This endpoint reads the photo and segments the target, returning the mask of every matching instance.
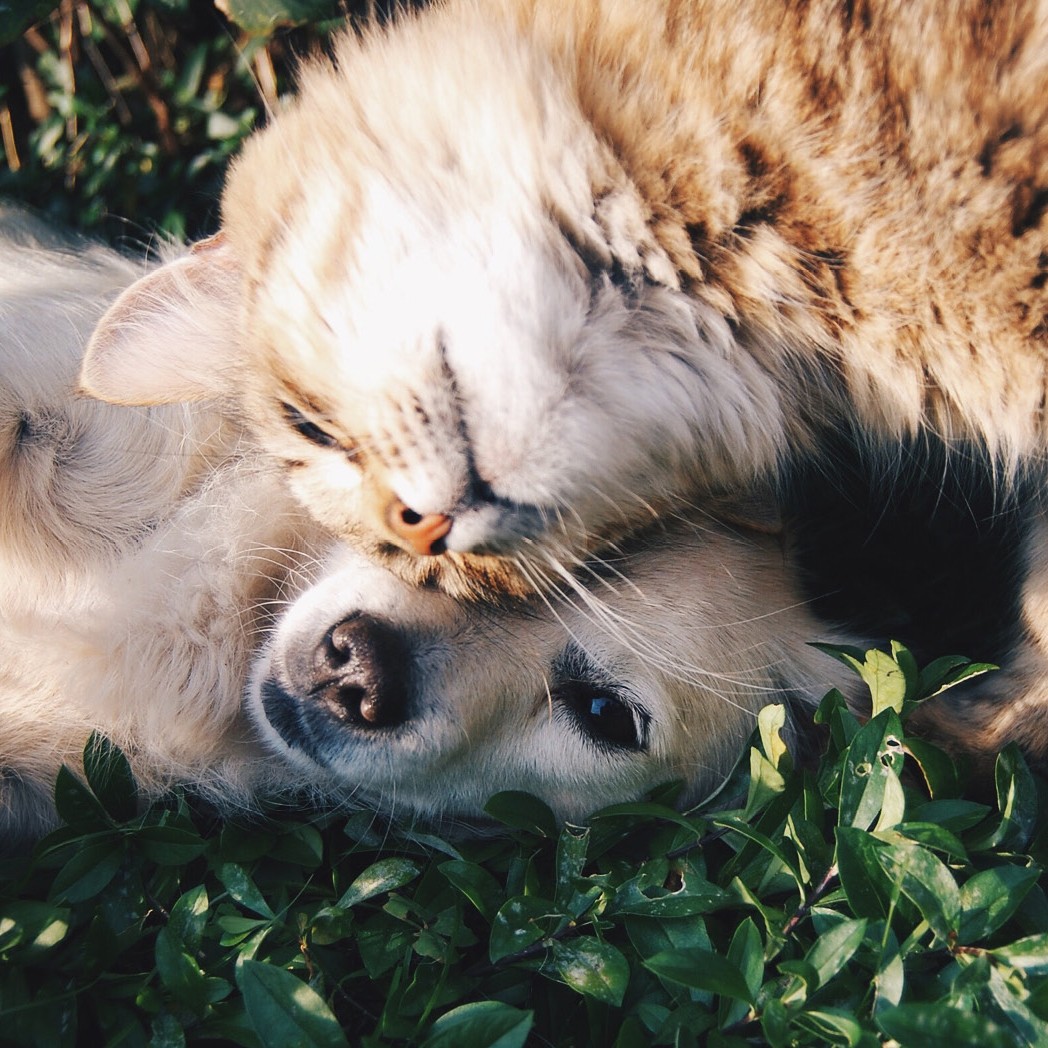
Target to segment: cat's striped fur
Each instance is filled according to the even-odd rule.
[[[892,443],[919,430],[983,443],[1002,478],[1044,466],[1048,341],[1048,0],[756,0],[734,5],[712,0],[454,0],[339,41],[334,60],[306,64],[297,99],[246,145],[225,190],[222,236],[181,268],[131,292],[100,330],[83,376],[86,389],[125,402],[230,392],[317,519],[388,557],[412,581],[439,581],[454,592],[531,589],[659,516],[700,513],[714,493],[777,477],[817,427],[858,420],[863,439]],[[171,317],[207,318],[185,334]]]

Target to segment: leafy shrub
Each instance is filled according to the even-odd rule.
[[[216,204],[229,157],[284,91],[294,58],[322,44],[331,24],[322,22],[291,31],[289,27],[323,14],[331,19],[343,8],[334,0],[230,0],[231,24],[210,3],[188,0],[67,0],[58,7],[24,2],[0,6],[0,194],[30,203],[62,225],[92,230],[110,238],[128,235],[127,221],[138,223],[137,236],[157,230],[175,238],[198,237],[214,230],[217,220]],[[344,9],[359,12],[368,6],[362,2]],[[40,20],[18,36],[33,18]]]
[[[97,738],[87,750],[88,786],[63,772],[55,793],[67,826],[43,841],[31,858],[8,864],[0,891],[0,990],[5,1044],[177,1045],[215,1039],[242,1045],[380,1045],[471,1046],[693,1044],[854,1045],[947,1043],[989,1048],[1048,1042],[1048,901],[1039,863],[1046,844],[1034,781],[1016,751],[1003,753],[996,768],[996,803],[963,800],[955,763],[925,742],[906,737],[902,716],[913,701],[982,668],[946,659],[919,673],[904,648],[891,653],[836,653],[861,671],[873,693],[873,716],[863,724],[832,691],[819,708],[827,748],[817,768],[795,766],[780,737],[782,707],[765,709],[749,755],[716,802],[684,815],[671,808],[672,792],[598,812],[585,826],[557,826],[545,805],[527,795],[498,794],[487,809],[505,833],[460,841],[379,826],[366,811],[303,821],[280,815],[254,823],[213,826],[184,800],[134,816],[130,773],[122,756]]]

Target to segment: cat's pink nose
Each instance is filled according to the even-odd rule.
[[[445,514],[434,513],[426,514],[419,514],[395,498],[390,504],[387,513],[387,522],[394,534],[416,553],[421,556],[439,555],[445,552],[444,540],[450,531],[453,523],[453,518]]]

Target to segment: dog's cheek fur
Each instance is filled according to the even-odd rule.
[[[314,529],[290,506],[278,476],[237,453],[241,435],[210,408],[119,409],[74,395],[78,362],[88,332],[107,302],[141,270],[107,249],[57,237],[20,212],[3,210],[0,219],[5,264],[0,275],[0,369],[0,590],[4,628],[0,632],[0,823],[6,840],[34,834],[54,817],[49,794],[60,763],[77,769],[90,730],[102,730],[126,750],[147,797],[180,782],[193,784],[226,807],[253,803],[272,766],[261,761],[240,717],[240,694],[250,652],[256,644],[266,601],[279,599],[283,582],[300,566]]]

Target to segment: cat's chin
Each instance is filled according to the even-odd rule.
[[[492,601],[524,599],[538,592],[551,590],[569,571],[558,571],[550,560],[539,556],[519,557],[512,560],[492,554],[446,552],[435,556],[420,556],[389,543],[379,543],[367,551],[370,556],[411,586],[426,589],[438,589],[457,599]]]

